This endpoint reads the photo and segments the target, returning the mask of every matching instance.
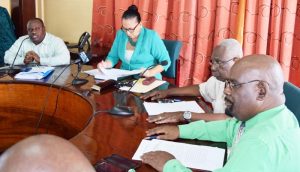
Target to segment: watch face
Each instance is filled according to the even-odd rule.
[[[185,111],[183,115],[184,119],[189,120],[190,120],[192,115],[191,112],[187,111]]]

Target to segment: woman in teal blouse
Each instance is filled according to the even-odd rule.
[[[117,64],[120,59],[122,62],[121,69],[130,70],[140,69],[142,68],[146,69],[147,67],[154,66],[154,67],[142,74],[146,77],[154,76],[159,79],[162,77],[160,73],[165,70],[167,70],[171,63],[169,55],[163,42],[160,38],[158,34],[154,31],[143,27],[141,22],[141,18],[137,8],[135,5],[131,5],[123,14],[122,19],[122,28],[117,32],[116,37],[113,44],[111,49],[105,61],[101,61],[98,65],[98,68],[102,67],[105,68],[110,68]],[[168,65],[160,65],[162,62]]]

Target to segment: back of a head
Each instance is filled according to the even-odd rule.
[[[0,171],[11,172],[58,172],[62,171],[67,172],[95,172],[94,168],[82,153],[72,144],[68,141],[59,137],[51,135],[36,135],[27,138],[21,141],[14,145],[2,154],[0,158]]]
[[[132,5],[130,6],[129,6],[127,10],[123,13],[122,18],[123,19],[130,19],[136,17],[136,18],[139,24],[141,21],[141,17],[139,11],[138,13],[138,9],[137,6],[133,5]]]

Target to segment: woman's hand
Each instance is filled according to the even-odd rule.
[[[142,75],[147,78],[150,77],[154,76],[155,74],[154,75],[152,69],[148,69],[150,70],[144,71],[146,72]]]
[[[98,69],[103,68],[112,68],[112,63],[109,61],[102,61],[98,63],[97,66]]]
[[[164,69],[162,65],[158,65],[146,71],[145,72],[143,75],[145,77],[151,77],[157,75],[155,74],[161,73]]]

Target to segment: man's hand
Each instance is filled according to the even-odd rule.
[[[24,61],[24,64],[28,64],[32,62],[34,59],[33,58],[32,51],[30,51],[26,53],[24,59],[23,63]]]
[[[154,168],[159,171],[163,171],[163,168],[166,162],[172,159],[175,159],[175,157],[171,154],[167,152],[163,151],[151,151],[153,152],[149,152],[142,155],[141,158],[144,164],[145,163],[150,165]]]
[[[33,51],[28,51],[25,56],[24,61],[25,64],[28,64],[32,62],[33,61],[37,61],[35,62],[40,63],[40,58],[38,54],[37,54]]]
[[[155,128],[154,128],[147,131],[146,130],[146,134],[147,136],[158,135],[157,138],[157,139],[168,140],[174,140],[178,138],[179,136],[179,130],[178,126],[160,126]]]
[[[158,115],[152,116],[151,116],[148,118],[147,119],[148,122],[153,123],[159,124],[168,123],[172,123],[183,122],[184,120],[183,116],[183,112],[166,112]]]
[[[146,99],[151,98],[151,100],[155,100],[167,97],[168,95],[168,90],[161,90],[157,91],[154,91],[148,94],[144,95],[143,95],[139,98],[143,99]]]

